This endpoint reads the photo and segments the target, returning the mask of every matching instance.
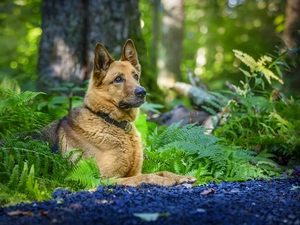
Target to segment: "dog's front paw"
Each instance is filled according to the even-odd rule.
[[[136,179],[123,179],[123,180],[117,183],[117,185],[125,186],[129,186],[136,187],[140,186],[142,182]]]
[[[177,184],[193,184],[197,182],[197,179],[193,176],[180,176],[177,180]]]
[[[143,183],[147,184],[163,186],[172,186],[182,184],[193,184],[197,182],[196,178],[192,176],[186,176],[178,175],[168,172],[159,172],[155,174],[144,174],[132,177],[124,178],[122,178],[118,184],[120,185],[127,186],[139,186]]]

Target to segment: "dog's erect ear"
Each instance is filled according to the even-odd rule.
[[[107,71],[111,63],[115,61],[114,60],[110,55],[103,45],[102,45],[99,43],[97,43],[95,47],[95,51],[94,66],[94,75],[98,77],[99,78],[101,74],[103,74],[104,71]]]
[[[139,64],[137,52],[134,45],[133,41],[130,39],[128,39],[123,48],[122,53],[121,61],[129,61],[139,72],[140,70],[140,64]]]

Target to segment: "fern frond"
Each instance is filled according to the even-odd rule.
[[[266,68],[261,66],[261,68],[260,66],[257,70],[263,73],[269,84],[271,84],[271,78],[275,79],[276,80],[282,84],[284,83],[282,79],[281,79],[277,76],[270,70]]]
[[[276,174],[275,169],[266,165],[277,165],[271,160],[267,158],[271,155],[257,155],[253,152],[238,149],[234,147],[225,146],[222,140],[213,136],[204,134],[205,129],[202,127],[198,127],[192,124],[179,128],[178,124],[173,124],[170,126],[161,130],[163,131],[158,130],[152,137],[152,145],[147,148],[145,152],[146,157],[144,164],[143,171],[150,172],[157,172],[150,169],[154,167],[157,171],[164,170],[181,174],[187,174],[192,171],[198,179],[229,179],[233,178],[239,180],[243,180],[260,177],[265,178],[272,174]],[[242,127],[238,129],[246,129]],[[244,120],[249,119],[245,117]]]
[[[11,175],[7,184],[7,185],[9,188],[13,188],[17,186],[18,185],[19,173],[19,166],[17,165],[15,165],[12,171]]]
[[[12,174],[9,181],[7,185],[4,185],[0,183],[1,189],[3,189],[6,194],[13,193],[15,196],[18,192],[18,194],[23,196],[22,198],[33,200],[42,200],[49,199],[50,195],[50,194],[45,191],[44,189],[40,189],[36,179],[34,175],[34,165],[32,165],[29,172],[28,171],[28,166],[26,162],[25,161],[23,168],[21,172],[19,172],[19,165],[16,165],[13,170]]]
[[[272,58],[268,56],[264,56],[262,57],[257,61],[255,61],[252,57],[245,53],[238,50],[233,50],[234,53],[236,57],[242,61],[243,63],[249,67],[252,73],[252,74],[244,70],[240,69],[244,74],[247,77],[251,78],[256,76],[257,75],[253,72],[261,72],[264,76],[268,82],[270,85],[271,83],[271,78],[276,80],[282,84],[283,84],[283,81],[277,76],[266,66],[266,62],[271,63],[272,66]]]
[[[22,92],[18,94],[8,89],[2,88],[0,88],[0,111],[2,111],[17,107],[17,106],[21,106],[28,102],[32,100],[37,96],[45,93],[41,92],[34,92],[28,91]]]
[[[237,50],[233,50],[233,51],[235,55],[235,57],[236,57],[242,61],[243,63],[249,67],[250,67],[250,68],[253,73],[257,67],[257,62],[253,59],[255,58],[253,58],[247,54],[241,51]]]
[[[17,191],[22,193],[26,188],[27,179],[28,173],[28,167],[27,163],[24,163],[23,169],[19,178],[19,182],[17,186]]]
[[[201,106],[205,111],[212,115],[217,115],[218,112],[214,109],[210,107],[208,107],[204,105],[202,106]]]
[[[50,190],[55,186],[62,183],[72,167],[71,164],[58,154],[54,154],[50,151],[48,143],[37,140],[29,139],[24,140],[20,137],[16,136],[6,137],[7,138],[3,141],[3,145],[0,149],[0,183],[9,190],[22,193],[28,196],[31,194],[23,191],[28,189],[25,188],[28,181],[28,168],[37,168],[34,173],[34,180],[41,178],[41,183],[53,183],[53,186],[46,186],[41,189]],[[34,188],[33,184],[33,190],[40,189],[39,187]]]
[[[35,172],[34,165],[32,165],[29,172],[27,181],[26,183],[27,191],[29,199],[34,200],[43,201],[41,200],[49,199],[50,196],[51,195],[40,188],[37,180],[35,177]]]
[[[31,108],[33,108],[32,104],[25,104],[34,99],[38,95],[42,94],[42,93],[26,91],[18,94],[8,89],[0,88],[0,134],[3,137],[9,134],[13,134],[25,132],[33,132],[39,130],[44,126],[50,121],[49,116],[41,112],[37,112]]]
[[[100,174],[99,169],[95,160],[90,157],[86,160],[81,159],[79,163],[78,164],[66,178],[66,180],[77,182],[81,184],[84,189],[89,189],[94,188],[100,185],[101,184],[100,179]]]

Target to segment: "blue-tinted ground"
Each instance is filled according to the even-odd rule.
[[[271,225],[277,224],[290,225],[300,225],[300,176],[292,178],[267,181],[257,181],[212,183],[206,186],[189,186],[161,187],[145,185],[139,188],[115,186],[107,187],[100,186],[95,192],[80,192],[74,193],[64,190],[57,190],[53,195],[54,200],[25,204],[21,204],[7,208],[0,208],[0,225],[17,224],[98,224],[168,224],[172,225],[193,224],[245,224],[250,225],[254,224]],[[9,215],[18,210],[22,211],[15,213],[19,215]],[[135,213],[146,213],[140,217]],[[152,218],[151,222],[147,221]]]

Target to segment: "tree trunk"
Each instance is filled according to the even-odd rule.
[[[43,31],[40,43],[39,53],[38,68],[39,80],[37,89],[48,91],[49,88],[58,86],[61,81],[66,81],[78,83],[78,82],[83,80],[85,76],[84,52],[85,50],[83,33],[85,25],[83,20],[85,12],[84,11],[84,6],[82,1],[52,0],[44,0],[42,4],[42,29]]]
[[[286,46],[290,49],[296,48],[299,43],[300,39],[300,36],[298,31],[300,28],[300,0],[287,0],[286,11],[286,17],[284,27],[284,31],[282,37],[285,42]]]
[[[151,64],[153,65],[157,65],[158,52],[159,34],[160,21],[159,18],[160,18],[159,14],[159,10],[161,3],[161,1],[159,0],[153,0],[153,10],[152,29],[152,39],[150,56],[151,58]],[[155,66],[155,72],[157,72],[157,66]]]
[[[94,0],[90,1],[86,0],[77,1],[59,0],[44,0],[42,4],[42,28],[43,32],[40,44],[40,52],[38,64],[39,81],[37,89],[48,92],[50,88],[58,86],[63,82],[72,82],[76,84],[81,84],[84,80],[89,79],[93,66],[94,54],[94,47],[97,42],[101,42],[115,59],[119,59],[123,45],[128,38],[133,39],[138,52],[140,63],[141,63],[143,76],[141,80],[143,85],[150,92],[158,92],[156,80],[157,77],[153,75],[150,63],[146,57],[146,49],[144,41],[142,37],[140,23],[140,14],[137,0],[130,0],[126,1],[122,0]]]
[[[160,70],[158,82],[164,86],[171,86],[176,81],[181,81],[181,71],[180,69],[182,54],[183,32],[184,12],[183,0],[162,0],[162,4],[164,8],[162,29],[161,46],[161,54],[159,62],[159,68]]]
[[[144,45],[141,32],[140,23],[140,14],[137,0],[130,0],[126,1],[122,0],[94,0],[92,1],[87,1],[87,27],[86,40],[89,51],[87,56],[89,64],[89,72],[91,71],[94,57],[94,47],[97,42],[101,42],[108,50],[112,56],[116,59],[121,56],[122,47],[127,39],[132,38],[135,44],[140,57],[139,47],[143,49],[146,48],[139,45]]]
[[[286,17],[284,27],[284,31],[282,35],[282,39],[283,39],[288,50],[294,49],[298,47],[299,47],[300,41],[300,36],[299,32],[300,28],[300,0],[287,0],[286,11]],[[298,91],[299,93],[300,79],[300,64],[299,51],[297,52],[291,52],[289,55],[290,57],[294,62],[295,67],[292,67],[292,70],[287,73],[285,73],[285,79],[287,91],[291,92]]]

